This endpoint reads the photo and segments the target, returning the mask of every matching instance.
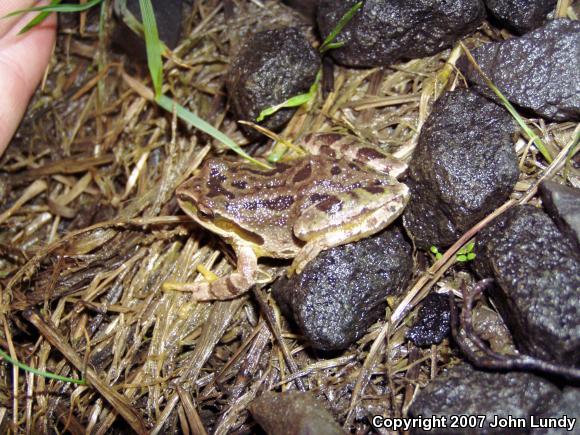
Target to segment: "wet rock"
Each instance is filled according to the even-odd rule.
[[[578,417],[580,417],[579,407],[580,399],[580,388],[575,388],[567,387],[563,392],[559,399],[550,409],[542,414],[537,416],[538,419],[543,418],[555,418],[561,422],[564,416],[577,419],[574,427],[575,431],[571,431],[569,427],[566,427],[534,429],[530,432],[534,435],[569,435],[572,433],[576,434],[580,433],[580,421],[578,421]]]
[[[440,343],[450,332],[450,316],[449,299],[447,295],[442,294],[430,293],[424,300],[418,314],[418,319],[408,331],[406,335],[415,345],[422,347]]]
[[[451,416],[465,415],[470,416],[485,415],[484,427],[468,431],[464,428],[452,429],[448,423],[446,428],[431,431],[413,430],[412,434],[462,434],[466,433],[479,434],[503,434],[507,433],[505,428],[492,429],[489,424],[497,418],[513,417],[530,419],[531,414],[535,416],[548,409],[559,398],[559,389],[547,381],[528,373],[494,373],[475,370],[465,363],[452,368],[446,374],[435,379],[419,392],[409,410],[409,415],[413,417],[421,416],[426,419],[435,416],[446,416],[449,424]],[[518,431],[512,428],[508,433],[527,433],[529,429]]]
[[[455,242],[462,234],[508,199],[519,174],[517,158],[511,139],[515,126],[506,110],[487,99],[467,90],[457,90],[443,95],[434,105],[432,112],[422,129],[418,144],[409,167],[409,178],[406,182],[411,191],[411,200],[403,215],[404,224],[419,247],[427,249],[432,245],[445,248]]]
[[[256,399],[248,407],[254,418],[269,435],[300,435],[307,434],[342,435],[346,434],[322,404],[313,397],[309,392],[266,392]]]
[[[315,23],[317,10],[319,1],[317,0],[283,0],[283,4],[284,3],[301,13],[310,23]]]
[[[399,294],[406,286],[409,280],[413,263],[411,253],[411,247],[397,227],[386,230],[376,236],[325,251],[309,264],[300,275],[294,275],[291,279],[281,278],[273,286],[273,295],[287,317],[292,318],[315,349],[328,350],[344,349],[364,335],[368,327],[384,314],[387,296]]]
[[[160,39],[171,49],[176,48],[181,36],[181,32],[183,9],[183,0],[151,0],[155,16]],[[140,36],[136,34],[121,20],[115,31],[113,38],[114,43],[120,47],[135,60],[143,61],[146,60],[146,52],[144,40]],[[140,11],[139,0],[127,0],[126,5],[129,12],[138,20],[142,20]],[[118,17],[122,17],[124,13],[120,6],[121,2],[115,1],[115,11]]]
[[[575,244],[576,251],[580,253],[580,189],[563,185],[552,181],[545,181],[541,183],[539,190],[544,207],[550,216],[554,221],[562,233],[569,237],[571,241]]]
[[[519,350],[546,359],[569,365],[579,364],[580,358],[580,254],[574,249],[573,244],[562,234],[546,213],[532,206],[518,206],[509,210],[495,220],[479,234],[475,248],[477,255],[474,265],[479,276],[495,278],[496,285],[490,289],[490,294],[508,326]]]
[[[347,66],[364,67],[383,66],[392,64],[402,59],[409,59],[431,55],[453,45],[455,41],[476,29],[485,17],[485,8],[481,0],[457,0],[452,2],[440,0],[420,0],[411,2],[403,0],[386,1],[382,0],[367,0],[364,5],[345,27],[336,40],[347,42],[343,47],[331,50],[330,54],[338,62]],[[341,18],[357,1],[353,0],[320,0],[318,12],[318,25],[323,38],[327,37]]]
[[[486,44],[472,51],[474,58],[491,80],[510,101],[547,119],[557,121],[580,120],[580,22],[564,19],[558,19],[519,38],[515,38],[505,41]],[[476,84],[477,91],[489,96],[493,95],[478,74],[464,56],[458,62],[458,67],[470,81]]]
[[[308,91],[314,81],[321,62],[317,52],[313,49],[303,33],[297,27],[288,27],[256,33],[243,44],[238,54],[233,60],[226,79],[226,83],[234,116],[239,119],[255,122],[261,111],[267,108],[283,102],[291,97]],[[295,109],[281,109],[260,124],[271,130],[278,130],[291,118]],[[243,128],[244,133],[254,140],[262,136],[252,129]]]
[[[489,11],[493,17],[500,23],[513,30],[519,33],[525,33],[542,25],[548,13],[555,8],[557,0],[484,0]]]

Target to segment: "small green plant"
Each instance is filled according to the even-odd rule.
[[[1,350],[0,351],[0,357],[23,370],[33,373],[46,378],[53,379],[76,384],[81,385],[86,385],[86,381],[83,379],[75,379],[66,377],[49,372],[44,372],[29,366],[11,358],[10,356]]]
[[[259,116],[256,118],[256,122],[260,122],[278,111],[283,108],[287,108],[296,107],[300,106],[310,101],[316,95],[321,77],[321,69],[317,73],[314,83],[311,86],[308,92],[294,96],[279,104],[274,106],[269,107],[260,112]]]
[[[456,258],[457,262],[464,263],[474,260],[476,257],[476,253],[475,255],[474,250],[475,242],[470,242],[462,248],[456,253]],[[443,254],[439,252],[438,248],[434,246],[430,246],[430,251],[434,256],[437,261],[443,257]]]
[[[434,246],[431,246],[430,249],[430,251],[434,256],[437,261],[441,259],[443,255],[443,254],[439,252],[438,248]]]
[[[458,262],[466,262],[474,260],[476,258],[476,254],[472,251],[474,251],[475,242],[470,242],[462,248],[457,252],[456,257]]]
[[[308,92],[291,97],[279,104],[267,108],[261,111],[259,115],[256,119],[256,122],[260,122],[283,108],[298,107],[311,101],[315,96],[317,92],[322,74],[322,70],[319,70],[316,76],[315,81],[310,88]],[[355,14],[363,5],[364,1],[359,1],[344,14],[319,48],[319,52],[322,54],[329,50],[342,47],[345,43],[344,41],[335,43],[334,41],[339,34],[348,23],[353,18]]]
[[[343,29],[350,21],[354,16],[357,11],[363,6],[364,1],[359,1],[343,15],[337,24],[330,33],[325,39],[319,49],[320,53],[323,53],[329,50],[338,48],[342,47],[345,43],[344,41],[338,42],[333,42]]]

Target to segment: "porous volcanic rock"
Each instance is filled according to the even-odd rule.
[[[334,350],[345,348],[364,335],[368,327],[384,314],[387,295],[398,295],[406,286],[409,280],[413,264],[411,247],[397,227],[382,232],[378,235],[353,243],[324,251],[311,261],[300,275],[294,275],[289,279],[283,277],[273,285],[273,295],[286,316],[293,319],[301,331],[315,349]]]
[[[407,331],[406,336],[416,345],[422,347],[440,343],[450,332],[450,317],[449,296],[442,294],[430,293],[423,301],[419,310],[418,317],[412,327]]]
[[[301,30],[295,26],[258,32],[247,39],[233,60],[226,79],[226,84],[234,116],[238,119],[255,122],[262,110],[281,103],[291,97],[308,91],[314,82],[321,63],[318,53],[314,50]],[[260,124],[271,130],[278,130],[290,119],[296,109],[286,107],[266,119]],[[253,140],[262,136],[252,129],[243,128],[244,133]]]
[[[566,428],[561,427],[557,428],[536,428],[531,431],[531,435],[569,435],[572,433],[576,434],[580,432],[580,422],[578,419],[580,416],[579,408],[580,400],[580,388],[567,387],[563,391],[558,401],[548,410],[542,414],[537,416],[539,418],[554,418],[558,420],[561,420],[563,416],[576,419],[574,431],[571,431]]]
[[[403,215],[404,224],[418,246],[427,250],[430,246],[446,247],[455,242],[462,234],[504,202],[509,196],[518,178],[519,173],[517,157],[510,137],[516,128],[507,111],[493,102],[468,90],[457,90],[443,95],[434,105],[432,112],[422,129],[417,147],[410,164],[407,184],[411,191],[411,200]]]
[[[452,2],[441,0],[393,0],[389,1],[379,0],[367,0],[364,5],[344,28],[337,38],[335,42],[345,42],[345,46],[330,51],[330,55],[338,62],[346,66],[363,67],[386,66],[403,59],[409,59],[431,55],[451,46],[460,38],[472,32],[481,24],[486,14],[482,0],[456,0]],[[358,0],[319,0],[318,21],[320,31],[323,38],[327,37],[344,14],[355,4]]]
[[[577,252],[580,252],[580,189],[564,185],[551,181],[545,181],[541,183],[539,190],[544,207],[550,216],[554,221],[562,233],[568,236],[575,245]]]
[[[548,13],[555,8],[557,0],[484,0],[488,9],[491,14],[498,22],[519,33],[525,33],[542,25]]]
[[[566,19],[557,19],[521,37],[499,42],[488,43],[472,50],[472,54],[481,68],[491,80],[510,101],[549,120],[558,121],[580,121],[580,22]],[[457,65],[470,82],[474,83],[477,91],[493,98],[493,93],[485,84],[483,80],[466,58],[462,56]]]
[[[560,395],[558,388],[549,382],[532,374],[519,372],[497,373],[474,370],[469,364],[462,364],[452,368],[444,375],[437,377],[418,393],[409,410],[409,415],[413,417],[421,416],[427,419],[433,416],[447,416],[447,424],[445,428],[430,431],[412,430],[411,434],[503,434],[508,433],[505,428],[492,429],[489,425],[496,417],[501,418],[511,417],[528,419],[532,415],[536,416],[550,408],[558,399]],[[485,416],[484,426],[480,428],[476,425],[470,431],[464,426],[450,428],[451,416]],[[528,433],[530,428],[522,430],[510,429],[509,433]]]
[[[333,418],[327,409],[308,392],[287,391],[289,392],[266,392],[250,403],[249,409],[255,419],[269,435],[299,435],[310,434],[333,435],[345,435],[346,433]]]
[[[574,365],[580,363],[580,266],[580,252],[576,251],[571,241],[563,235],[545,212],[530,205],[513,207],[496,219],[478,235],[475,250],[477,257],[474,262],[475,269],[482,278],[494,278],[496,284],[490,290],[490,295],[512,333],[515,343],[520,351],[567,365]]]

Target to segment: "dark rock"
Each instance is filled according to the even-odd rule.
[[[175,48],[180,40],[182,23],[183,9],[183,0],[151,0],[156,20],[160,40],[161,40],[171,49]],[[121,19],[119,24],[115,30],[113,37],[114,43],[120,47],[135,60],[143,61],[146,60],[146,55],[145,42],[140,36],[135,34]],[[139,0],[127,0],[126,5],[129,12],[138,20],[142,20],[139,3]],[[123,17],[123,12],[119,6],[120,2],[115,2],[115,11],[118,17]]]
[[[561,419],[565,416],[576,419],[574,431],[571,431],[566,428],[534,429],[530,432],[534,435],[561,435],[580,434],[580,423],[579,419],[580,415],[579,407],[580,401],[580,388],[573,388],[569,387],[564,389],[564,390],[558,401],[550,407],[550,409],[542,414],[537,416],[537,418],[552,418]]]
[[[314,82],[321,63],[317,51],[313,49],[303,33],[295,26],[256,33],[245,42],[232,62],[226,81],[228,91],[234,116],[239,119],[255,122],[261,111],[267,108],[283,102],[291,97],[308,91]],[[278,130],[291,118],[295,109],[281,109],[260,124],[271,130]],[[254,139],[262,136],[252,129],[244,128],[245,134]]]
[[[435,104],[431,114],[422,128],[418,144],[409,168],[409,178],[406,182],[411,190],[411,200],[403,215],[405,227],[414,237],[416,245],[427,250],[432,244],[440,248],[450,246],[466,231],[500,205],[508,198],[518,178],[519,172],[517,158],[511,139],[515,126],[506,110],[485,98],[466,90],[457,90],[443,95]]]
[[[446,416],[448,424],[446,428],[429,431],[411,430],[412,434],[503,434],[508,433],[505,428],[490,428],[489,424],[494,421],[495,417],[502,418],[512,417],[529,419],[531,415],[535,416],[548,409],[558,398],[560,394],[559,389],[547,381],[528,373],[493,373],[475,370],[465,363],[449,370],[446,375],[441,376],[432,381],[418,393],[409,410],[409,415],[413,417],[421,416],[426,419],[435,416]],[[485,415],[485,422],[482,428],[468,430],[464,427],[454,429],[450,427],[450,417],[459,415],[474,416]],[[510,429],[509,433],[529,433],[528,424],[526,429]]]
[[[475,60],[490,79],[510,101],[541,116],[553,121],[580,120],[580,22],[564,19],[558,19],[519,38],[515,38],[505,41],[486,44],[472,51]],[[487,87],[479,74],[463,56],[458,62],[458,67],[470,81],[476,84],[476,90],[491,97],[493,93]]]
[[[560,231],[546,213],[532,206],[518,206],[509,210],[495,220],[479,234],[475,248],[477,255],[474,265],[479,275],[485,278],[492,277],[497,284],[490,289],[491,296],[513,336],[516,346],[522,351],[544,359],[553,360],[570,366],[580,363],[580,266],[580,254]]]
[[[553,10],[558,0],[484,0],[489,11],[494,18],[507,27],[514,30],[519,33],[525,33],[542,25],[548,13]]]
[[[317,10],[319,1],[317,0],[283,0],[283,4],[284,3],[293,8],[299,12],[312,23],[315,23]]]
[[[357,242],[324,251],[311,262],[300,275],[294,275],[291,279],[281,278],[273,286],[273,295],[285,314],[294,320],[304,335],[316,349],[327,350],[343,349],[364,335],[368,327],[384,314],[387,296],[399,294],[406,286],[409,280],[413,263],[411,253],[411,247],[397,227],[387,230],[376,236],[367,238]]]
[[[255,419],[269,435],[302,435],[307,434],[342,435],[346,434],[325,408],[308,392],[266,392],[256,399],[249,405],[249,409]]]
[[[450,333],[450,316],[449,297],[443,294],[430,293],[424,300],[418,314],[418,319],[414,324],[407,332],[406,336],[416,345],[421,347],[439,343]]]
[[[576,252],[580,252],[580,189],[566,186],[552,181],[545,181],[541,183],[539,190],[544,207],[550,216],[554,221],[562,233],[569,237],[575,245]]]
[[[476,29],[485,17],[485,8],[481,0],[457,0],[452,2],[441,0],[416,0],[411,2],[404,0],[367,0],[364,5],[344,28],[335,41],[345,41],[345,46],[330,51],[331,56],[338,62],[347,66],[364,67],[384,66],[392,64],[402,59],[409,59],[431,55],[453,45],[455,41]],[[358,0],[319,0],[318,23],[323,38],[327,37],[345,13],[355,4]]]

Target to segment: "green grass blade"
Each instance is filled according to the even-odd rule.
[[[162,93],[163,73],[163,67],[161,55],[162,51],[162,45],[159,38],[156,22],[151,0],[139,0],[140,7],[143,23],[146,48],[148,65],[151,75],[156,98],[160,97]]]
[[[7,361],[25,371],[33,373],[42,377],[81,385],[86,385],[85,379],[75,379],[62,376],[49,372],[45,372],[31,367],[11,358],[10,356],[1,350],[0,351],[0,356]]]
[[[318,50],[322,53],[329,50],[334,48],[338,48],[337,44],[342,44],[338,43],[332,44],[338,35],[353,17],[358,10],[362,7],[364,2],[361,1],[357,3],[344,14],[331,32],[324,41]]]
[[[24,26],[18,33],[20,35],[25,33],[43,22],[50,14],[50,12],[42,12],[37,15]],[[51,2],[50,6],[58,5],[62,0],[51,0]]]
[[[553,159],[542,140],[536,134],[525,122],[510,102],[494,84],[484,71],[479,66],[469,50],[463,43],[460,43],[465,54],[472,65],[480,75],[488,87],[492,90],[520,127],[525,133],[535,144],[548,163],[552,163]]]
[[[52,4],[44,6],[34,7],[18,10],[12,12],[2,17],[5,18],[33,11],[50,13],[53,12],[81,12],[89,9],[97,5],[104,0],[91,0],[85,4]]]
[[[261,122],[267,117],[277,112],[283,108],[287,108],[296,107],[300,106],[308,102],[314,98],[318,89],[319,84],[321,77],[321,70],[319,70],[316,76],[315,81],[311,86],[308,92],[294,96],[277,105],[269,107],[261,111],[259,115],[256,119],[256,122]]]
[[[185,122],[213,137],[237,153],[241,156],[255,164],[268,169],[272,168],[263,162],[256,160],[245,152],[230,138],[207,122],[174,101],[170,98],[164,95],[162,95],[155,100],[159,105],[159,106],[171,113],[175,110],[177,116]]]

